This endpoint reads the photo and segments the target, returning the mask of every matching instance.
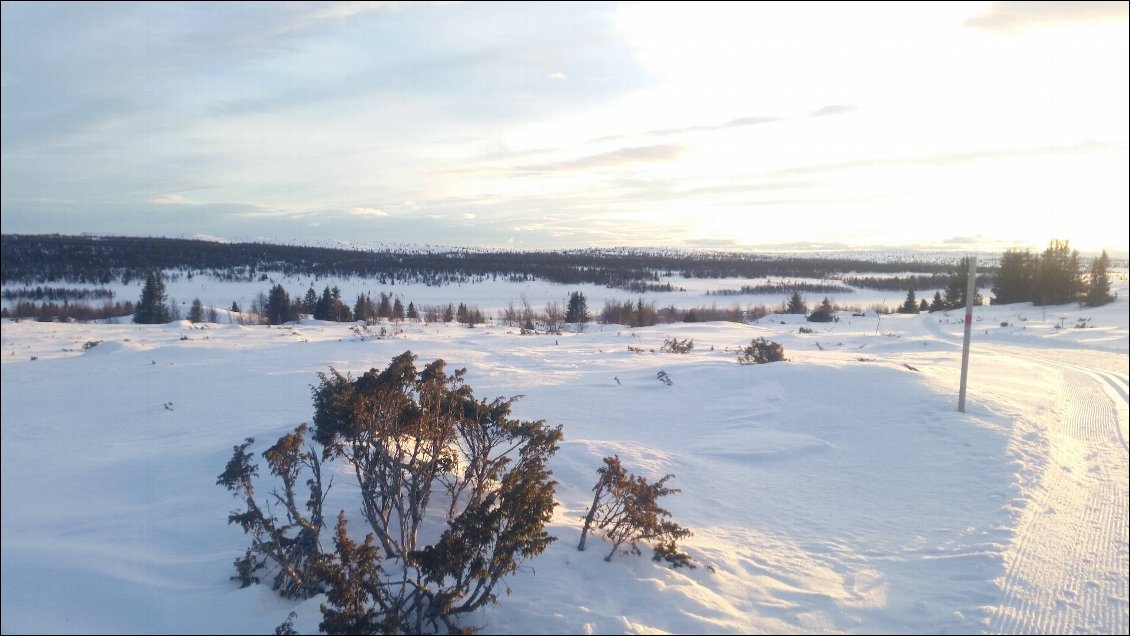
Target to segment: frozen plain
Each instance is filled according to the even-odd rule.
[[[1128,630],[1127,380],[1129,343],[1126,281],[1118,281],[1116,302],[1103,308],[1010,306],[977,307],[967,413],[956,412],[962,312],[858,318],[843,312],[839,323],[817,324],[773,314],[753,324],[697,323],[637,328],[592,324],[582,333],[523,336],[506,326],[404,325],[392,337],[374,338],[345,324],[311,321],[279,327],[176,323],[161,326],[4,322],[2,349],[2,632],[259,633],[271,630],[293,610],[300,633],[317,631],[319,598],[300,603],[279,598],[265,585],[241,590],[227,579],[247,542],[238,528],[224,524],[236,501],[214,482],[236,443],[254,436],[258,452],[312,414],[310,388],[328,367],[359,374],[406,350],[468,370],[468,382],[480,397],[523,395],[515,415],[564,425],[565,440],[552,462],[559,504],[550,530],[559,540],[508,582],[511,593],[467,623],[488,633],[1122,633]],[[692,571],[663,568],[646,557],[622,555],[607,563],[597,541],[584,553],[575,548],[601,457],[617,452],[629,469],[654,479],[670,472],[680,492],[665,501],[676,521],[696,533],[684,545],[700,566]],[[465,301],[495,312],[517,294],[492,284],[395,290],[418,303]],[[734,350],[759,336],[782,343],[790,362],[740,367]],[[260,282],[241,292],[198,280],[219,307],[268,286]],[[695,349],[687,355],[652,353],[667,337],[694,338]],[[536,310],[549,298],[563,301],[570,288],[548,286],[530,298]],[[170,285],[170,294],[183,301],[202,292]],[[332,511],[349,504],[342,491],[327,504]],[[603,298],[596,289],[585,291],[594,310]],[[291,293],[304,291],[307,281],[284,282]],[[673,379],[671,387],[655,379],[661,369]]]

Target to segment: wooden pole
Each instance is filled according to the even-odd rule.
[[[973,306],[976,295],[976,256],[969,256],[969,262],[966,301],[966,306],[963,347],[958,408],[959,412],[965,413],[966,392],[968,372],[968,366],[973,316]]]

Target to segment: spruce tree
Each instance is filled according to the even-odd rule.
[[[1043,305],[1073,303],[1077,298],[1081,285],[1078,253],[1070,249],[1068,240],[1052,240],[1040,258],[1033,297],[1035,304]]]
[[[966,304],[966,299],[970,261],[969,257],[963,257],[958,263],[956,269],[945,290],[945,309],[963,308]],[[975,286],[975,296],[972,304],[976,306],[982,304],[983,298]]]
[[[192,303],[188,318],[193,323],[204,322],[204,309],[201,301],[199,298],[195,298]]]
[[[277,325],[287,322],[293,319],[291,315],[291,304],[289,295],[281,284],[276,284],[269,292],[266,304],[264,308],[268,324]]]
[[[802,315],[807,313],[807,306],[800,294],[799,291],[794,291],[787,303],[785,313],[790,314],[800,314]]]
[[[914,314],[919,313],[919,306],[914,289],[908,289],[907,296],[903,304],[899,309],[899,313],[910,314]]]
[[[133,322],[140,324],[164,324],[172,321],[164,284],[159,272],[150,272],[147,276],[138,305],[133,317]]]
[[[1010,249],[1005,251],[1001,258],[994,285],[991,290],[994,295],[991,304],[1008,304],[1033,300],[1033,283],[1038,263],[1038,259],[1027,250],[1022,251]]]
[[[807,320],[811,322],[832,322],[835,318],[832,304],[829,298],[825,297],[819,307],[811,313]]]
[[[585,296],[579,291],[575,291],[570,294],[567,306],[565,321],[569,323],[585,323],[590,319]]]
[[[1097,307],[1111,302],[1113,298],[1110,293],[1110,283],[1108,271],[1109,267],[1109,257],[1104,249],[1101,256],[1092,260],[1089,277],[1086,302],[1088,306]]]
[[[318,294],[312,286],[308,288],[308,289],[304,297],[302,305],[303,307],[303,312],[312,316],[315,312],[318,300]]]
[[[929,311],[931,312],[942,311],[946,309],[946,304],[944,300],[940,291],[936,291],[932,301],[929,306]]]

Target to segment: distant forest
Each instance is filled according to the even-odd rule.
[[[443,251],[410,250],[358,250],[259,243],[226,243],[187,239],[45,235],[1,235],[0,240],[0,283],[25,285],[61,282],[103,284],[144,280],[147,272],[158,270],[195,275],[208,275],[223,280],[266,280],[266,272],[293,276],[336,277],[356,276],[377,279],[384,283],[421,283],[434,286],[502,278],[517,282],[536,280],[565,284],[592,284],[635,291],[671,291],[675,289],[660,278],[677,274],[687,278],[756,278],[769,276],[826,279],[847,272],[901,273],[908,272],[944,276],[953,271],[953,264],[921,261],[884,262],[876,260],[730,252],[659,252],[625,249],[612,250],[594,249],[524,252],[454,249]]]

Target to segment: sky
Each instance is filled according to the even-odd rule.
[[[5,233],[78,233],[379,244],[402,243],[533,249],[627,246],[740,249],[905,246],[961,249],[1040,248],[1056,237],[1084,250],[1128,251],[1129,41],[1126,2],[894,3],[259,3],[4,3],[2,7],[0,142],[0,229]]]

